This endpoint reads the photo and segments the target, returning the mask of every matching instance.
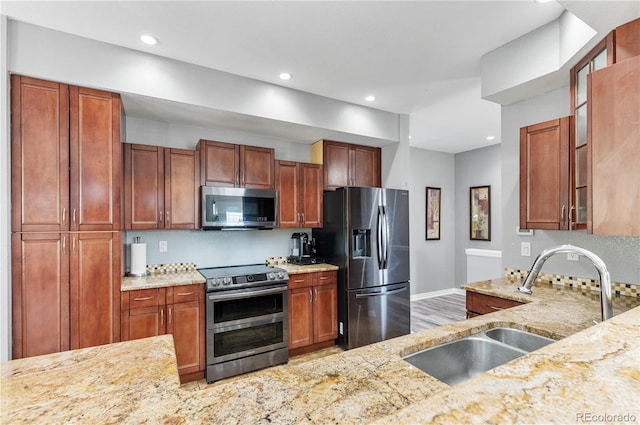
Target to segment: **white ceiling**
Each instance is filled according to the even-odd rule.
[[[480,99],[480,59],[482,55],[555,19],[563,12],[564,7],[554,1],[542,4],[529,0],[501,1],[224,1],[3,1],[1,13],[13,19],[78,35],[336,99],[397,113],[411,114],[412,146],[454,153],[500,142],[500,105]],[[150,107],[138,108],[132,101],[126,113],[153,119]],[[155,46],[142,45],[138,37],[144,33],[152,34],[161,41]],[[292,73],[294,78],[284,83],[277,76],[284,71]],[[587,6],[584,13],[597,22],[597,15]],[[369,104],[363,98],[373,93],[377,99]],[[484,138],[490,134],[497,137],[490,143]]]

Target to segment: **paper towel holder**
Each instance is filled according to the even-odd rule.
[[[134,260],[133,247],[134,244],[140,244],[140,236],[135,237],[131,246],[130,269],[126,274],[127,276],[136,277],[141,277],[146,276],[150,274],[146,267],[146,243],[144,248],[145,250],[143,255],[144,271],[136,272],[132,272],[131,268],[134,268],[133,264]]]

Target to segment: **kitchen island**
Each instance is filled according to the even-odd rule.
[[[638,422],[640,398],[640,309],[637,297],[614,297],[614,319],[594,326],[592,322],[600,319],[599,294],[543,285],[536,285],[532,296],[517,293],[518,279],[503,278],[467,285],[465,289],[525,302],[520,306],[302,363],[278,366],[211,384],[199,390],[179,386],[171,335],[163,336],[2,363],[2,398],[0,423],[13,423],[239,423],[553,423],[597,422],[598,415],[607,415],[601,421]],[[514,327],[562,340],[452,387],[445,384],[403,361],[401,357],[435,345],[497,326]]]

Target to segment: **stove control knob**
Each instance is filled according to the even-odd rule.
[[[232,279],[229,277],[224,277],[222,283],[225,285],[230,285],[232,283]]]
[[[284,272],[278,272],[277,276],[279,280],[280,279],[281,280],[285,278],[285,276]]]
[[[274,272],[270,272],[269,274],[268,272],[268,279],[271,280],[275,280],[276,276]]]
[[[221,282],[219,278],[215,278],[211,280],[211,282],[212,286],[217,287],[215,286],[220,286]]]

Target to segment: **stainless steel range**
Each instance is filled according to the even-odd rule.
[[[206,322],[206,379],[208,383],[228,377],[274,365],[288,362],[288,298],[287,294],[288,274],[284,269],[269,267],[262,264],[198,269],[207,281]]]

